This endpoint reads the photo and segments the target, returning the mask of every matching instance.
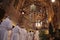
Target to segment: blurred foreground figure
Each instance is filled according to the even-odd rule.
[[[0,40],[8,40],[8,31],[12,29],[12,22],[11,21],[8,17],[6,18],[1,22],[0,27]],[[1,14],[4,12],[1,13],[0,11],[0,15]],[[2,16],[3,16],[3,15],[2,14]]]
[[[20,27],[17,25],[13,28],[12,33],[11,40],[19,40],[20,31]]]
[[[2,32],[3,32],[1,28],[2,27],[1,24],[3,18],[5,14],[5,10],[1,8],[0,9],[0,40],[3,40],[4,36],[3,38]]]

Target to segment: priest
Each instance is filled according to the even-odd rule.
[[[20,40],[20,36],[19,38],[21,28],[17,25],[12,29],[12,33],[11,40]]]
[[[12,29],[12,21],[8,18],[10,17],[7,17],[1,22],[0,27],[0,40],[8,40],[8,31]]]

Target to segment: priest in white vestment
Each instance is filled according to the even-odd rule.
[[[21,28],[23,29],[19,32],[21,32],[20,35],[20,40],[27,40],[27,30],[25,28]]]
[[[34,35],[34,40],[39,40],[39,31],[36,31]]]
[[[32,31],[28,32],[28,40],[33,40],[34,36],[34,32],[30,32]]]
[[[8,40],[8,31],[12,29],[12,22],[11,21],[8,17],[6,18],[1,22],[0,27],[0,37],[1,39],[0,40]]]
[[[12,33],[11,40],[20,40],[20,36],[19,38],[21,28],[17,25],[13,28]]]

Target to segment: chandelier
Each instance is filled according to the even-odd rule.
[[[56,2],[54,1],[56,0],[51,0],[52,3]]]
[[[30,11],[35,11],[36,9],[36,7],[33,3],[30,7]]]
[[[35,25],[36,27],[41,28],[42,26],[42,22],[36,22]]]

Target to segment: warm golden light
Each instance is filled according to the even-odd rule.
[[[24,12],[21,13],[24,14]]]
[[[12,25],[15,26],[16,26],[16,23],[12,21]]]
[[[51,0],[51,2],[55,2],[55,0]]]
[[[49,34],[49,31],[47,30],[45,30],[45,34]]]
[[[36,23],[35,24],[36,27],[41,27],[42,26],[42,22],[38,22]]]
[[[49,19],[48,17],[48,22],[51,22],[52,20],[51,16]]]

